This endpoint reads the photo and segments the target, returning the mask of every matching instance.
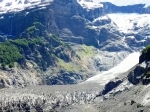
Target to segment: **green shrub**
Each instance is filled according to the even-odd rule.
[[[0,62],[2,67],[5,67],[7,64],[10,68],[13,67],[14,67],[14,62],[18,62],[22,60],[24,55],[26,54],[21,54],[23,50],[28,50],[30,46],[30,45],[34,45],[43,43],[42,39],[39,37],[36,38],[28,39],[23,38],[21,39],[12,40],[8,40],[5,42],[1,42],[0,45]]]
[[[149,45],[147,46],[146,47],[146,48],[142,50],[142,53],[139,59],[139,61],[140,63],[144,61],[147,61],[145,62],[150,61],[150,45]]]
[[[42,38],[38,37],[34,38],[33,38],[29,40],[28,41],[29,46],[30,45],[39,44],[43,44],[43,42]]]
[[[149,78],[150,76],[150,71],[149,71],[145,74],[146,78]]]
[[[147,47],[146,45],[146,49],[145,47],[142,51],[142,53],[145,53],[143,54],[150,52],[150,43]]]
[[[21,38],[23,39],[10,40],[10,42],[18,47],[28,48],[30,44],[31,45],[38,44],[42,44],[43,42],[43,40],[39,37],[30,39]]]
[[[14,63],[10,63],[9,66],[9,68],[13,68],[14,67]]]
[[[12,44],[8,41],[7,41],[3,43],[0,43],[0,63],[2,63],[2,66],[8,65],[12,66],[14,62],[17,62],[23,58],[23,57],[20,53],[19,49],[14,45]]]
[[[50,38],[51,37],[57,42],[64,47],[69,48],[67,49],[72,50],[71,46],[66,43],[63,42],[63,40],[62,42],[60,38],[53,34],[50,34]]]
[[[27,39],[17,39],[15,40],[10,40],[11,43],[21,47],[28,47],[29,43]]]

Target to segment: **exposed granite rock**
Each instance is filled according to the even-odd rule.
[[[150,68],[149,62],[145,63],[147,62],[144,62],[140,64],[141,65],[136,66],[136,68],[132,71],[129,73],[128,78],[129,82],[135,85],[139,84],[140,82],[144,85],[148,85],[150,83],[150,79],[149,74],[146,74],[149,72]]]
[[[137,66],[133,71],[129,73],[128,78],[128,79],[130,82],[131,83],[136,85],[137,84],[141,81],[141,78],[144,73],[145,69],[145,68],[141,66]]]
[[[115,80],[117,81],[113,80],[115,81],[111,81],[106,84],[104,89],[101,93],[101,95],[105,95],[106,94],[115,88],[124,81],[120,80]]]

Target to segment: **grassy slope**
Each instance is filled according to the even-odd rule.
[[[89,59],[95,56],[95,51],[93,46],[80,45],[78,50],[74,50],[76,51],[76,54],[78,58],[77,60],[73,60],[72,62],[68,62],[68,63],[58,58],[58,63],[59,67],[68,71],[76,71],[74,72],[87,71],[88,69],[88,59]]]

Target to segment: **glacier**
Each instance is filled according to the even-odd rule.
[[[121,63],[111,69],[107,71],[105,71],[94,76],[88,79],[84,82],[81,83],[93,83],[91,82],[96,83],[100,83],[98,84],[103,86],[105,85],[111,80],[116,78],[120,75],[126,72],[136,65],[138,64],[139,60],[140,53],[139,52],[136,52],[129,54]]]
[[[114,13],[112,14],[108,14],[107,16],[111,19],[113,23],[115,23],[119,31],[123,33],[129,33],[134,31],[135,33],[135,27],[139,28],[143,28],[145,27],[150,28],[150,21],[149,23],[150,14],[144,14],[130,13],[132,14],[126,13]]]

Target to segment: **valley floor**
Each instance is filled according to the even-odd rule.
[[[150,85],[144,86],[140,84],[136,85],[131,84],[128,80],[127,77],[129,73],[133,70],[138,62],[137,61],[138,56],[139,58],[139,53],[132,53],[121,63],[117,66],[113,68],[108,71],[104,72],[93,77],[82,83],[73,85],[67,85],[41,86],[34,86],[23,88],[13,89],[15,88],[9,88],[1,89],[0,92],[0,111],[5,111],[7,110],[15,112],[18,111],[32,111],[45,112],[49,111],[68,112],[78,112],[76,111],[85,112],[140,112],[146,112],[150,111],[150,102],[149,97]],[[108,87],[106,86],[110,86],[110,90],[105,94],[101,93]],[[113,84],[117,82],[118,80],[122,82],[114,88]],[[108,78],[109,74],[113,74],[113,77]],[[108,81],[103,84],[101,83],[104,82],[104,79]],[[125,63],[125,62],[129,62],[129,65]],[[104,77],[99,77],[104,74]],[[127,68],[125,68],[129,66],[131,67]],[[118,70],[120,72],[115,72]],[[108,85],[111,84],[113,81],[112,85]]]

